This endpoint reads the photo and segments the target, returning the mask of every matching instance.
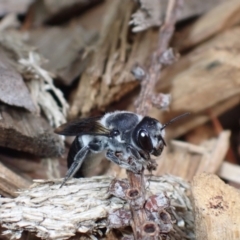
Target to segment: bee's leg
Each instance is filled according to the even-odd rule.
[[[73,177],[73,176],[78,170],[81,166],[83,162],[90,150],[88,146],[84,146],[86,147],[81,148],[75,156],[72,164],[68,170],[66,175],[60,187],[61,188],[66,182],[69,178]]]
[[[126,148],[128,153],[129,151],[136,159],[140,160],[144,159],[145,160],[150,160],[150,155],[146,152],[142,150],[139,151],[135,149],[132,145],[128,144]]]
[[[135,173],[139,173],[141,170],[143,165],[137,161],[137,160],[133,155],[129,156],[130,155],[126,152],[117,152],[109,149],[106,153],[106,158],[115,163],[121,167],[131,171]]]
[[[131,144],[127,145],[126,150],[127,148],[127,152],[130,152],[136,159],[140,159],[141,157],[140,153],[131,145],[129,145]]]
[[[108,151],[107,149],[106,156],[105,154],[106,158],[115,163],[118,165],[120,165],[120,159],[116,156],[115,152],[109,149]]]
[[[100,163],[101,159],[98,157],[97,159],[94,155],[104,150],[105,148],[105,142],[103,141],[99,141],[99,139],[95,138],[93,138],[88,144],[89,149],[90,151],[89,152],[84,159],[82,164],[74,174],[72,177],[77,178],[82,178],[88,176],[91,171],[96,165]],[[75,160],[75,157],[80,150],[84,147],[84,145],[82,141],[82,137],[77,136],[71,145],[68,155],[67,159],[68,165],[68,169],[70,169]]]

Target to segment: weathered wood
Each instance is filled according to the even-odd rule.
[[[190,116],[182,121],[177,122],[167,130],[170,138],[179,136],[210,119],[210,115],[206,112],[211,109],[213,116],[217,116],[239,103],[240,82],[240,69],[238,63],[240,62],[239,53],[240,46],[239,42],[240,32],[240,28],[236,27],[225,32],[217,36],[211,40],[200,46],[195,50],[181,59],[177,64],[168,68],[163,75],[163,80],[164,84],[159,84],[158,90],[162,91],[167,89],[171,92],[172,100],[169,113],[164,113],[153,111],[150,115],[155,117],[163,122],[165,122],[177,115],[184,112],[192,112]]]
[[[41,67],[43,59],[39,54],[33,51],[33,48],[23,43],[21,36],[23,36],[14,31],[5,31],[0,34],[0,46],[5,52],[10,63],[9,63],[16,72],[21,75],[20,77],[25,80],[24,82],[27,86],[25,86],[29,91],[35,107],[37,108],[37,115],[43,114],[47,119],[50,125],[54,127],[58,126],[66,121],[66,117],[68,106],[67,102],[62,93],[59,89],[55,87],[51,73],[47,71]],[[19,96],[19,101],[27,97],[26,91],[19,92],[18,86],[20,86],[15,84],[9,91],[15,94],[13,98],[17,101]],[[16,93],[15,90],[18,90]]]
[[[129,27],[128,23],[134,6],[134,2],[126,0],[122,1],[116,0],[118,1],[111,2],[106,10],[107,13],[105,17],[101,32],[100,38],[88,67],[81,76],[80,82],[76,91],[72,97],[72,101],[69,113],[70,117],[73,118],[80,114],[84,115],[94,108],[102,109],[112,102],[119,99],[138,85],[131,74],[130,71],[137,58],[141,64],[147,58],[150,45],[153,41],[143,35],[136,36],[136,41],[133,41],[133,45],[128,42],[129,31]],[[145,54],[141,54],[143,50]]]
[[[133,31],[136,32],[145,30],[152,26],[160,26],[162,23],[162,19],[163,19],[166,12],[168,1],[169,0],[163,0],[159,1],[155,0],[150,1],[148,0],[140,0],[139,3],[140,3],[140,7],[132,16],[132,18],[130,22],[133,26]],[[205,12],[207,12],[213,8],[225,1],[223,0],[205,1],[189,0],[185,0],[185,4],[182,7],[181,15],[177,16],[178,21],[186,19],[192,17],[197,16]]]
[[[173,45],[179,49],[183,50],[187,48],[190,48],[196,45],[225,30],[232,27],[232,26],[237,25],[240,21],[240,4],[239,0],[231,0],[229,1],[225,1],[217,5],[211,10],[198,19],[191,27],[187,27],[186,31],[184,31],[180,34],[178,33],[174,41]]]
[[[29,189],[25,191],[21,191],[20,195],[14,199],[4,198],[0,198],[0,225],[6,229],[6,233],[13,237],[17,236],[21,237],[22,231],[32,232],[42,239],[68,239],[78,233],[85,236],[88,240],[91,236],[101,240],[101,229],[106,230],[117,229],[119,224],[121,225],[121,221],[125,221],[128,215],[121,219],[113,216],[121,209],[125,213],[129,213],[129,206],[126,200],[109,195],[109,185],[114,179],[110,177],[103,177],[99,177],[80,179],[73,179],[67,182],[63,188],[59,188],[61,180],[44,181],[39,180]],[[161,194],[162,198],[161,201],[165,201],[165,196],[163,192],[168,196],[174,209],[172,209],[176,223],[173,228],[176,232],[169,236],[171,240],[194,239],[193,228],[193,219],[191,202],[188,197],[189,188],[189,184],[179,178],[169,176],[154,177],[148,178],[148,186],[147,190],[148,194]],[[127,221],[125,226],[129,226],[130,221]],[[131,220],[131,213],[128,218]],[[119,233],[123,229],[118,229]]]
[[[239,201],[240,195],[240,191],[229,186],[222,181],[215,175],[203,173],[193,179],[192,186],[192,193],[194,205],[195,220],[196,238],[198,240],[204,239],[209,240],[228,239],[235,240],[239,239],[240,213],[240,205]]]
[[[49,179],[58,178],[65,175],[67,170],[67,164],[66,160],[67,156],[66,153],[60,158],[42,158],[26,153],[17,151],[13,151],[12,149],[5,148],[1,148],[0,159],[1,163],[5,165],[8,168],[13,170],[17,174],[28,180],[37,179]]]
[[[240,184],[240,166],[235,164],[234,164],[224,161],[221,166],[218,172],[219,177],[220,177],[226,180],[234,182]]]
[[[17,1],[13,0],[10,0],[6,1],[0,1],[0,16],[2,16],[8,13],[13,13],[24,14],[27,10],[28,7],[32,1],[33,0],[19,0]]]
[[[69,9],[84,8],[88,7],[95,4],[99,2],[101,2],[101,0],[60,0],[62,1],[54,0],[44,0],[44,4],[45,4],[48,10],[51,14],[57,14],[60,12],[65,11],[69,11]]]
[[[45,11],[44,17],[42,17],[43,23],[46,23],[52,25],[62,24],[65,23],[71,19],[80,15],[96,5],[101,3],[104,1],[102,0],[72,0],[68,1],[64,0],[63,1],[53,0],[44,0],[42,3],[43,7]],[[35,8],[36,12],[37,10],[37,5]]]
[[[18,192],[16,192],[20,189],[25,189],[29,187],[31,183],[31,181],[28,181],[12,171],[6,167],[1,163],[0,164],[0,195],[6,197],[14,197],[18,196]]]
[[[156,175],[166,174],[167,173],[182,177],[187,180],[191,180],[194,176],[203,172],[216,173],[220,167],[222,163],[229,147],[230,131],[223,131],[217,138],[206,141],[199,145],[190,144],[186,142],[172,140],[170,144],[167,148],[165,153],[157,159],[158,165]]]
[[[180,17],[179,15],[179,19],[182,20],[190,18],[196,16],[198,16],[208,11],[216,6],[222,2],[226,1],[224,0],[205,0],[201,1],[197,0],[185,0],[184,3],[184,5],[182,9],[182,13]],[[168,0],[163,0],[163,2],[168,2]]]
[[[0,146],[9,148],[30,153],[42,157],[54,157],[59,156],[64,152],[64,147],[62,139],[57,135],[53,131],[53,130],[44,118],[37,116],[35,116],[23,110],[19,109],[15,109],[2,105],[0,107],[1,111],[0,130],[1,131],[0,138]]]
[[[43,57],[49,60],[44,64],[43,63],[43,68],[50,71],[56,75],[60,80],[62,84],[69,85],[78,77],[85,68],[88,61],[85,51],[88,46],[97,38],[96,32],[92,31],[86,31],[76,23],[73,23],[65,27],[56,27],[42,28],[35,30],[29,30],[29,39],[27,42],[31,45],[37,47],[39,52]]]
[[[222,131],[224,132],[220,133],[217,139],[217,141],[212,141],[210,147],[211,145],[212,146],[210,152],[208,148],[209,146],[206,146],[209,152],[209,154],[203,154],[205,155],[198,167],[197,172],[196,170],[196,175],[201,173],[203,172],[216,173],[219,169],[224,159],[229,148],[230,135],[230,131]]]
[[[32,112],[37,112],[37,108],[34,103],[29,91],[22,77],[11,64],[11,61],[5,51],[4,48],[0,47],[0,70],[1,74],[0,89],[0,100],[5,103],[12,106],[22,107]]]

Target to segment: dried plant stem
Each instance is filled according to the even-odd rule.
[[[164,107],[164,94],[153,94],[154,92],[155,85],[160,76],[161,70],[164,65],[171,64],[175,59],[175,57],[172,50],[168,48],[169,43],[174,32],[175,25],[182,2],[181,0],[169,0],[166,17],[163,26],[160,28],[159,35],[158,49],[152,54],[151,58],[151,62],[147,71],[142,69],[141,80],[141,91],[139,97],[136,102],[136,113],[143,115],[147,115],[150,110],[153,106],[159,107]],[[139,174],[135,174],[132,172],[128,172],[128,179],[130,184],[130,188],[127,193],[127,198],[131,201],[129,201],[131,209],[133,219],[132,224],[135,239],[159,239],[161,238],[159,233],[162,232],[154,222],[149,221],[146,212],[144,204],[146,201],[146,184],[143,173]],[[132,193],[135,197],[133,199],[131,196]],[[148,228],[144,228],[143,226],[147,226],[148,223]]]
[[[139,97],[136,102],[136,112],[139,114],[146,115],[151,109],[153,105],[160,108],[164,106],[163,99],[164,95],[162,94],[154,95],[154,89],[157,81],[160,77],[161,70],[164,65],[168,65],[172,63],[176,58],[174,55],[172,50],[168,48],[169,43],[174,32],[175,26],[174,28],[176,22],[179,11],[181,7],[181,0],[170,0],[167,10],[166,18],[164,23],[159,32],[159,38],[158,47],[156,51],[152,54],[149,69],[144,71],[144,76],[141,82],[141,91]],[[157,102],[153,100],[156,98],[160,100]]]

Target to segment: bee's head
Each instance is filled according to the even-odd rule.
[[[165,142],[163,138],[165,134],[165,130],[163,129],[163,125],[158,121],[157,120],[150,117],[144,117],[139,123],[136,127],[133,132],[133,139],[136,145],[143,150],[147,152],[156,156],[159,156],[164,148]]]
[[[181,115],[170,120],[170,121],[163,125],[160,122],[153,118],[149,117],[145,117],[140,121],[136,127],[133,132],[133,139],[136,145],[143,150],[153,155],[158,156],[161,154],[163,149],[166,144],[164,138],[163,138],[165,134],[165,127],[177,120],[190,114],[191,113],[186,113]]]

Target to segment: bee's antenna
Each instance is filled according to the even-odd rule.
[[[172,119],[168,122],[162,126],[161,130],[162,130],[167,127],[167,126],[171,124],[177,120],[179,120],[181,118],[186,116],[190,114],[188,111],[187,113],[185,113]]]

